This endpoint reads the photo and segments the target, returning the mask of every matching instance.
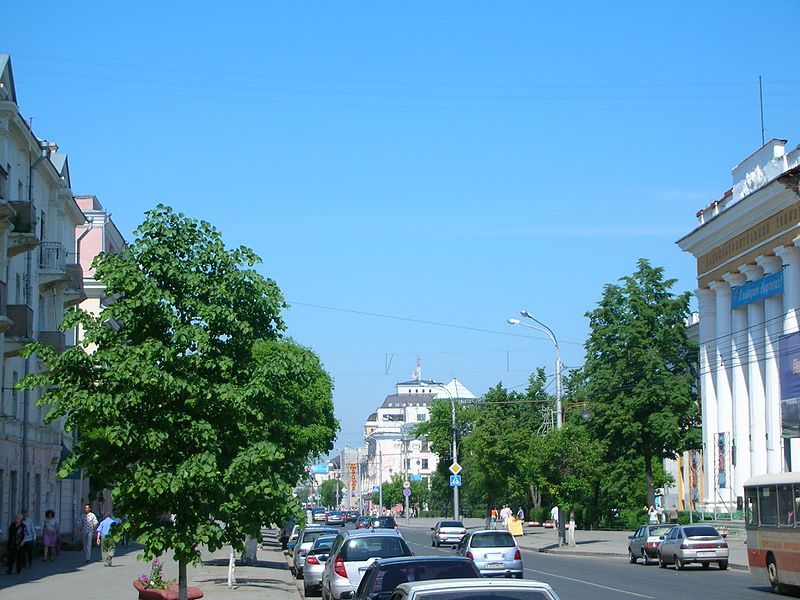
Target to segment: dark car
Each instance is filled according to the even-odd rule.
[[[394,518],[390,516],[381,516],[379,517],[372,517],[370,521],[369,527],[374,529],[379,528],[393,529],[397,529],[397,524]]]
[[[361,516],[356,519],[355,527],[356,529],[369,528],[372,518],[369,516]]]
[[[354,594],[345,592],[342,596],[342,600],[353,597],[357,600],[387,600],[398,585],[408,582],[432,580],[436,579],[475,578],[481,577],[480,573],[472,560],[462,557],[430,556],[417,556],[400,558],[379,559],[372,563],[365,572],[358,589]]]
[[[348,510],[347,512],[346,510],[347,521],[352,523],[356,522],[360,515],[359,511],[355,510]]]
[[[346,521],[346,516],[344,512],[340,511],[329,511],[326,516],[326,523],[329,525],[338,525],[344,528]]]

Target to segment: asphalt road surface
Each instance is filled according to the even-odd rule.
[[[523,551],[524,577],[548,582],[556,591],[562,600],[677,600],[742,600],[753,599],[768,600],[781,597],[771,593],[769,587],[754,583],[746,571],[731,570],[721,571],[715,565],[706,571],[698,565],[688,566],[686,570],[678,572],[673,568],[662,569],[655,565],[630,564],[625,557],[592,557]],[[406,528],[400,526],[401,531],[416,555],[453,554],[453,550],[445,547],[435,548],[431,546],[430,532],[422,529]]]

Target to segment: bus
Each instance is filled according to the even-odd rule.
[[[744,485],[745,519],[748,562],[750,574],[755,581],[769,583],[773,591],[780,593],[787,591],[785,586],[800,586],[800,526],[797,519],[797,514],[800,509],[800,473],[796,472],[761,475],[749,479]]]

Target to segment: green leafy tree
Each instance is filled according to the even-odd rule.
[[[186,598],[186,565],[199,559],[199,546],[215,550],[227,543],[241,550],[246,536],[256,536],[262,524],[301,514],[299,504],[291,497],[309,459],[330,449],[338,426],[333,414],[332,382],[314,353],[285,337],[281,310],[287,306],[276,283],[253,270],[259,259],[249,248],[226,249],[219,232],[206,222],[190,219],[161,205],[148,212],[131,246],[119,254],[102,254],[95,260],[96,277],[113,301],[97,317],[77,310],[69,313],[61,328],[83,327],[84,341],[60,354],[44,344],[32,344],[25,354],[36,353],[49,370],[25,379],[24,386],[44,389],[41,405],[50,408],[46,421],[65,419],[66,429],[80,431],[76,447],[61,469],[62,476],[81,466],[112,488],[115,510],[128,518],[116,533],[142,542],[146,560],[171,549],[179,565],[180,598]]]
[[[330,479],[323,482],[320,486],[320,501],[322,506],[331,507],[338,507],[343,497],[341,490],[346,487],[342,481],[334,479]],[[339,498],[337,501],[337,490],[339,493]],[[348,493],[345,490],[344,494]]]
[[[403,485],[404,480],[402,475],[397,474],[392,476],[391,481],[382,483],[383,506],[388,509],[397,504],[405,504],[405,498],[403,491]],[[411,493],[409,499],[410,507],[415,502],[419,502],[420,506],[429,499],[429,493],[426,481],[409,481]],[[380,499],[379,494],[374,492],[372,499],[373,504],[378,504]]]
[[[653,503],[656,471],[654,465],[666,458],[675,458],[677,453],[699,445],[699,411],[695,391],[696,369],[696,348],[687,338],[685,320],[689,313],[689,292],[675,296],[670,291],[676,281],[663,279],[663,268],[653,267],[648,261],[640,259],[635,274],[621,278],[619,285],[607,284],[597,307],[587,314],[590,321],[590,335],[586,343],[586,359],[583,372],[590,427],[604,444],[608,461],[629,460],[631,454],[638,455],[645,482],[648,503]]]

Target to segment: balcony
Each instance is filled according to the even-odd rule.
[[[39,284],[40,288],[48,288],[59,282],[65,282],[69,280],[66,267],[66,261],[67,253],[65,248],[60,242],[41,242],[40,247],[39,272]]]
[[[56,352],[64,352],[66,346],[65,343],[65,332],[56,330],[58,331],[40,331],[38,335],[38,341],[53,347]]]
[[[35,211],[32,203],[24,201],[11,201],[9,203],[16,213],[11,219],[13,229],[8,238],[8,256],[9,258],[36,248],[39,244],[39,240],[36,236],[35,227],[36,222]]]
[[[4,354],[7,356],[13,356],[18,355],[21,349],[27,344],[33,340],[33,332],[34,314],[32,308],[24,304],[11,304],[7,306],[7,315],[11,322],[6,332]]]
[[[84,288],[83,279],[83,273],[81,265],[74,263],[66,264],[65,270],[68,280],[64,293],[64,307],[70,307],[78,304],[87,298]]]

